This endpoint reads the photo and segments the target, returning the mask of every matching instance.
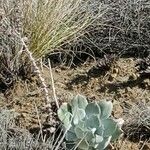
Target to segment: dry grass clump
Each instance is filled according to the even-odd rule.
[[[50,54],[57,50],[60,51],[67,53],[69,52],[69,49],[63,50],[61,46],[74,40],[76,41],[79,37],[83,36],[86,32],[86,28],[90,26],[93,22],[102,16],[106,10],[104,7],[97,6],[97,14],[92,13],[89,9],[89,2],[91,1],[79,0],[24,0],[24,5],[23,9],[24,13],[24,33],[29,39],[29,48],[32,52],[35,57],[39,58],[46,55],[46,54]]]
[[[124,131],[127,136],[133,140],[135,140],[148,139],[149,141],[150,137],[150,133],[149,135],[150,131],[150,103],[141,102],[138,104],[134,105],[126,116],[126,120],[123,129],[124,127]]]

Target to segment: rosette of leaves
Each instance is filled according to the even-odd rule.
[[[115,140],[120,136],[122,132],[121,127],[122,121],[120,124],[115,120],[111,118],[110,117],[112,110],[113,106],[111,102],[109,101],[92,102],[88,103],[87,99],[83,96],[82,95],[78,95],[73,98],[71,102],[67,104],[67,103],[62,104],[58,111],[58,116],[61,121],[62,121],[64,129],[65,129],[66,133],[65,140],[66,138],[66,144],[68,149],[73,149],[71,148],[76,147],[80,150],[102,150],[106,148],[110,142]]]

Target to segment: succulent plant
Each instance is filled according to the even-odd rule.
[[[81,95],[78,95],[73,98],[71,102],[67,104],[67,103],[62,104],[58,111],[58,116],[61,121],[62,121],[64,129],[67,130],[66,135],[65,137],[68,149],[70,149],[74,147],[78,147],[79,150],[102,150],[106,148],[110,142],[115,140],[119,137],[122,132],[120,123],[121,125],[124,121],[117,120],[110,118],[113,106],[111,102],[109,101],[92,102],[88,103],[87,98]]]

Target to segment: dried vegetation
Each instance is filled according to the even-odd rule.
[[[132,104],[132,107],[125,115],[124,133],[131,140],[135,142],[142,140],[149,142],[150,136],[150,109],[149,98],[143,96],[150,88],[149,82],[150,72],[150,0],[121,0],[117,1],[109,0],[28,0],[1,0],[0,3],[0,91],[4,93],[15,84],[18,78],[25,79],[31,79],[37,70],[41,76],[40,70],[36,69],[39,59],[43,58],[52,58],[55,64],[55,59],[65,64],[69,62],[76,64],[73,60],[82,62],[89,56],[97,62],[92,66],[85,67],[84,75],[80,75],[73,79],[68,80],[68,91],[70,86],[75,91],[83,91],[88,93],[94,95],[94,91],[100,97],[106,97],[106,95],[117,100],[123,104],[128,99],[137,100],[137,95],[141,95],[140,99],[145,99],[141,102]],[[43,142],[40,136],[41,129],[44,134],[49,133],[52,125],[46,124],[42,124],[42,128],[38,127],[38,132],[35,132],[35,128],[29,129],[29,131],[25,129],[22,130],[16,122],[18,114],[13,111],[2,108],[0,112],[0,149],[55,149],[56,144],[53,138],[48,139]],[[126,66],[131,64],[131,60],[120,65],[126,65],[116,69],[116,63],[123,55],[130,58],[134,56],[136,63],[133,73],[130,78],[127,70],[124,71],[123,75],[120,73]],[[61,80],[66,83],[67,78],[63,80],[62,73],[72,79],[68,71],[61,70]],[[58,122],[56,114],[57,108],[54,104],[55,110],[52,107],[54,117]],[[141,81],[143,85],[147,79],[147,86],[141,87]],[[27,47],[30,53],[25,52]],[[44,78],[41,77],[42,83],[44,83]],[[49,96],[48,90],[45,96]],[[63,89],[62,96],[66,89]],[[138,74],[136,78],[133,74]],[[62,149],[61,143],[59,148]],[[18,108],[19,104],[15,104]],[[86,81],[86,84],[81,83]],[[47,88],[46,83],[44,88]],[[25,96],[25,99],[29,98]],[[32,136],[36,134],[38,136]],[[139,91],[137,91],[137,86]]]

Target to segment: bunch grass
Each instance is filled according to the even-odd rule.
[[[24,15],[24,33],[29,39],[29,48],[30,50],[36,58],[39,58],[51,53],[55,51],[56,50],[64,50],[60,47],[65,44],[77,39],[85,34],[87,27],[89,27],[94,21],[102,16],[102,14],[107,10],[105,10],[100,7],[98,8],[98,12],[97,14],[93,14],[89,9],[89,1],[79,0],[24,0],[24,5],[23,9]]]

